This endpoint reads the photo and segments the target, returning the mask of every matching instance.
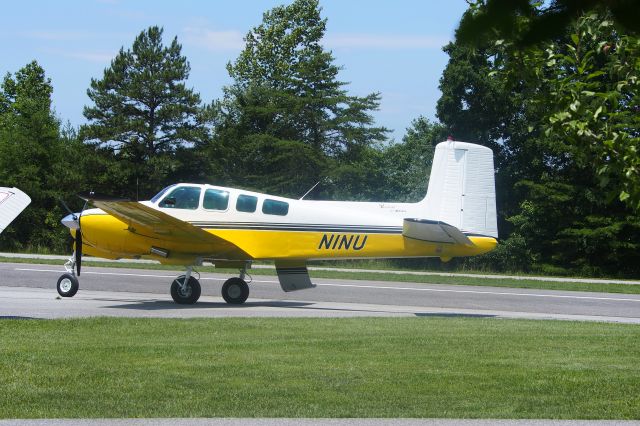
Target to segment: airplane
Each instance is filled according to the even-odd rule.
[[[0,187],[0,232],[1,234],[12,221],[30,204],[31,200],[29,196],[17,188]]]
[[[440,257],[444,262],[456,257],[483,254],[495,248],[498,236],[496,214],[493,154],[488,147],[449,139],[436,146],[425,199],[415,203],[326,201],[285,198],[251,191],[205,184],[179,183],[166,187],[149,200],[140,202],[88,193],[78,194],[96,207],[77,213],[71,213],[61,220],[75,238],[74,253],[65,264],[67,272],[58,279],[57,290],[62,297],[71,297],[78,291],[82,254],[111,259],[127,258],[156,260],[163,264],[180,265],[187,271],[172,281],[169,289],[173,300],[179,304],[195,304],[201,295],[201,285],[193,275],[193,267],[208,261],[221,268],[239,268],[239,276],[229,278],[222,287],[222,297],[228,304],[243,304],[249,296],[249,287],[244,278],[253,261],[274,261],[279,282],[285,293],[314,287],[309,276],[306,263],[311,260],[379,258]]]

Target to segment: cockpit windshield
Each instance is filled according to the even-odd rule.
[[[150,200],[152,203],[156,203],[164,194],[172,188],[176,186],[175,184],[173,185],[171,185],[164,188],[159,192]]]

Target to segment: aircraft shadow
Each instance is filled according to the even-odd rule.
[[[42,318],[27,317],[23,316],[22,316],[0,316],[0,320],[38,320]]]
[[[177,304],[171,301],[160,301],[154,300],[152,301],[145,301],[134,303],[108,306],[108,308],[117,309],[146,310],[150,311],[157,310],[166,310],[171,309],[173,310],[219,308],[236,308],[234,309],[257,307],[292,308],[304,308],[310,305],[310,303],[290,301],[249,302],[239,305],[233,305],[222,302],[201,302],[191,305],[185,305]]]
[[[457,317],[480,318],[494,318],[498,315],[486,314],[475,314],[453,313],[415,313],[415,316],[420,317]]]
[[[402,314],[413,315],[417,317],[459,317],[482,318],[488,318],[497,317],[497,315],[485,314],[474,314],[452,313],[422,313],[418,312],[414,313],[408,312],[400,312],[392,310],[370,309],[358,309],[338,308],[310,306],[302,307],[306,310],[335,311],[359,313],[388,314]]]

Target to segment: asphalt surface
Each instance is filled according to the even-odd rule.
[[[187,306],[174,304],[169,294],[169,285],[179,272],[153,270],[85,267],[80,278],[80,290],[74,298],[59,298],[55,289],[56,280],[64,271],[62,266],[2,263],[0,267],[0,318],[50,318],[100,316],[161,317],[278,316],[457,316],[578,320],[640,323],[640,295],[522,289],[392,282],[328,279],[313,279],[318,288],[289,293],[282,292],[275,276],[254,276],[248,302],[241,306],[226,305],[220,296],[221,284],[230,276],[207,273],[200,277],[204,295],[196,305]]]
[[[342,267],[338,268],[332,267],[309,266],[307,270],[314,271],[362,272],[386,274],[424,276],[461,277],[503,279],[516,280],[589,283],[640,285],[640,280],[601,278],[552,277],[548,276],[516,275],[505,275],[452,272],[421,271],[366,269],[359,268],[355,269]],[[0,257],[5,258],[59,260],[62,265],[70,256],[54,255],[19,253],[11,253],[1,252]],[[159,262],[153,260],[143,259],[126,259],[114,260],[85,256],[84,261],[137,264],[158,264]],[[258,264],[253,264],[252,269],[268,269],[275,270],[274,265]]]

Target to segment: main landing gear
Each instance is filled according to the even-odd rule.
[[[245,281],[246,271],[249,263],[245,263],[240,272],[240,277],[233,277],[229,279],[223,284],[222,291],[222,296],[225,301],[230,304],[243,304],[247,299],[249,295],[249,288],[247,282]]]
[[[195,304],[201,295],[201,287],[199,281],[192,276],[192,267],[187,267],[186,274],[178,277],[171,283],[171,295],[174,301],[179,304]]]
[[[201,287],[199,281],[192,276],[192,267],[187,267],[186,273],[176,278],[171,285],[171,295],[174,301],[179,304],[195,304],[201,295]],[[249,263],[246,263],[240,271],[240,276],[230,278],[223,284],[222,291],[222,296],[225,301],[230,304],[243,304],[247,299],[249,295],[249,286],[245,280],[246,272]]]
[[[201,295],[201,286],[198,279],[193,276],[193,269],[191,266],[186,268],[186,273],[175,278],[171,285],[170,292],[173,299],[177,304],[192,304],[196,303]],[[249,295],[249,287],[245,279],[246,275],[246,271],[250,264],[248,261],[241,269],[239,277],[232,277],[225,282],[222,288],[222,296],[225,301],[230,304],[243,304],[247,299]],[[79,288],[79,281],[77,277],[76,270],[79,272],[78,263],[78,257],[75,252],[64,265],[66,273],[60,276],[57,282],[57,291],[61,297],[73,297],[77,292]]]

